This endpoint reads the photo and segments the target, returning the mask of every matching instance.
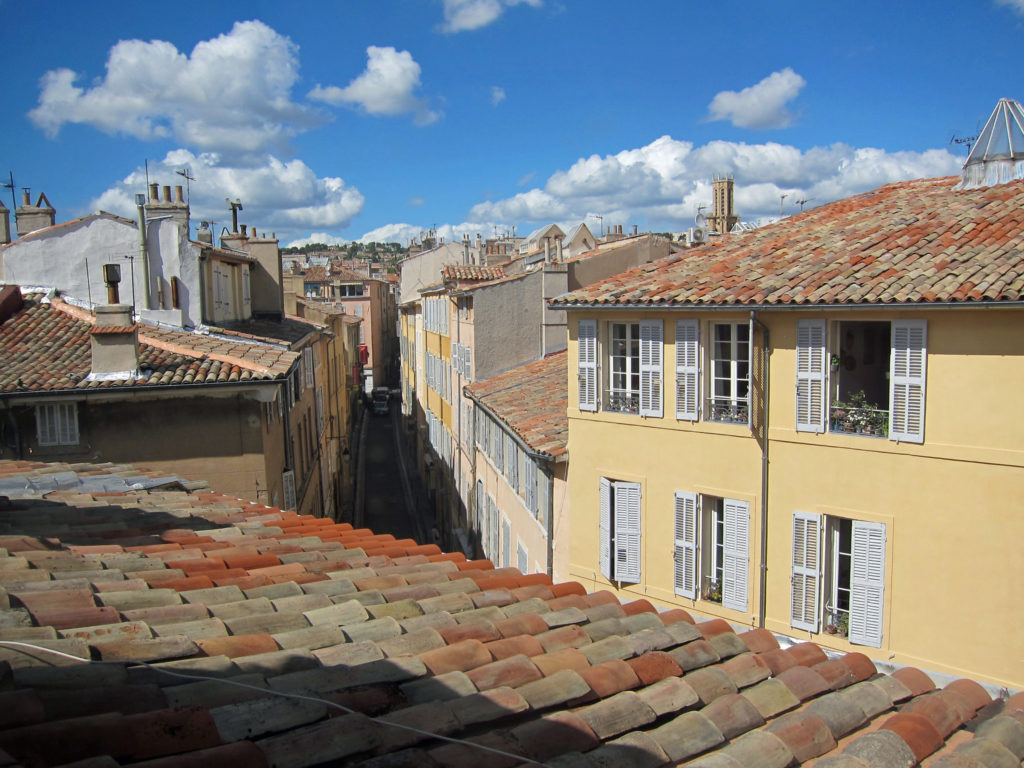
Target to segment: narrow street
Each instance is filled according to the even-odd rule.
[[[426,541],[425,532],[415,512],[418,480],[408,458],[403,452],[399,403],[392,402],[388,416],[374,415],[367,409],[364,414],[360,440],[361,459],[356,482],[361,484],[362,492],[357,494],[356,524],[373,529],[376,533],[390,533],[397,539],[412,538],[420,542]]]

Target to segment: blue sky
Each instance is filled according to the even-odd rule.
[[[747,221],[841,198],[896,180],[957,173],[967,151],[949,139],[977,134],[1000,97],[1024,98],[1024,0],[825,3],[799,0],[784,3],[576,0],[350,0],[346,2],[66,2],[43,4],[0,0],[0,58],[5,106],[0,124],[0,176],[47,195],[62,221],[99,209],[134,216],[134,193],[143,190],[147,160],[151,181],[180,184],[176,170],[190,168],[193,220],[230,221],[225,197],[243,200],[241,220],[290,244],[308,241],[401,240],[434,226],[446,238],[534,228],[549,222],[672,232],[691,226],[699,205],[710,205],[710,180],[716,174],[735,175],[737,212]]]

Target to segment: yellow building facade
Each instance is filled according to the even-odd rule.
[[[842,201],[762,229],[554,300],[569,316],[569,488],[572,501],[569,576],[594,590],[608,588],[667,607],[680,607],[843,651],[861,650],[874,659],[1024,688],[1024,487],[1024,422],[1014,415],[1014,395],[1024,374],[1024,306],[1021,302],[1024,230],[1014,213],[1024,200],[1024,182],[973,191],[954,191],[952,179],[891,185],[854,202]],[[934,230],[919,227],[913,240],[890,212],[904,208],[932,212]],[[975,237],[984,208],[989,235]],[[994,246],[991,231],[1005,233]],[[864,246],[867,229],[876,239]]]

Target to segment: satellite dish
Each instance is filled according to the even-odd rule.
[[[698,213],[695,219],[695,226],[698,228],[706,228],[706,218],[703,213]]]

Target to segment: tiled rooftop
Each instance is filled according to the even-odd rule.
[[[555,457],[565,454],[568,434],[567,403],[567,354],[564,350],[467,386],[467,392],[517,433],[532,450]]]
[[[825,205],[744,234],[726,236],[705,247],[691,249],[555,299],[562,306],[611,305],[663,306],[880,304],[1006,302],[1024,299],[1024,180],[973,190],[954,190],[958,177],[892,183],[868,193]]]
[[[495,266],[456,264],[444,264],[442,276],[444,280],[469,281],[483,281],[500,279],[506,275],[502,266]]]
[[[308,282],[326,282],[329,278],[327,267],[321,266],[313,266],[305,270],[304,275],[304,280]]]
[[[91,314],[57,299],[44,303],[37,295],[26,297],[25,306],[0,326],[0,392],[71,390],[245,381],[276,378],[285,375],[298,354],[266,343],[138,325],[140,377],[128,380],[87,380],[91,367],[91,333],[93,318]]]
[[[610,592],[587,593],[577,582],[552,584],[549,578],[441,552],[437,547],[226,497],[169,477],[152,477],[126,466],[0,462],[0,642],[0,678],[0,765],[177,766],[511,766],[537,763],[565,767],[694,765],[706,768],[776,768],[810,764],[826,768],[1019,766],[1024,754],[1024,694],[996,701],[977,683],[962,679],[938,688],[926,674],[911,667],[884,674],[859,652],[831,658],[810,642],[783,647],[764,629],[736,630],[721,619],[697,622],[683,609],[659,613],[646,599],[622,603]],[[17,643],[57,650],[59,657]]]

